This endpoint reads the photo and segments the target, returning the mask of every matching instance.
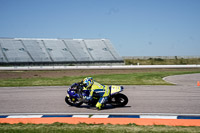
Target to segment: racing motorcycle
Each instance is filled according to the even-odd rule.
[[[99,101],[100,97],[99,95],[94,92],[93,95],[92,100],[88,101],[84,99],[84,97],[88,97],[90,94],[90,90],[84,90],[82,86],[78,86],[71,88],[71,87],[67,90],[67,94],[65,98],[65,102],[69,105],[78,107],[82,105],[84,103],[90,106],[95,106],[98,101]],[[124,89],[124,87],[122,86],[117,86],[111,85],[113,86],[109,86],[110,92],[111,92],[107,103],[105,104],[110,104],[114,107],[121,107],[125,106],[128,102],[128,100],[127,96],[121,93]]]

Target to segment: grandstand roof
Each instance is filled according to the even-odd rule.
[[[108,39],[44,39],[24,38],[0,38],[0,64],[13,63],[60,63],[58,62],[67,63],[72,63],[93,62],[123,62],[122,58],[116,51],[113,47],[111,43]]]

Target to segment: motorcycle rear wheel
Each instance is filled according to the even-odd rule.
[[[82,105],[83,103],[84,102],[77,101],[73,101],[68,97],[66,95],[65,100],[65,102],[69,105],[78,107]]]
[[[125,106],[128,102],[128,99],[126,95],[120,93],[118,94],[117,94],[112,97],[111,98],[111,105],[117,107],[121,107]]]

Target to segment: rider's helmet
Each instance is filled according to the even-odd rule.
[[[90,88],[94,83],[93,78],[91,77],[85,77],[87,78],[83,79],[83,84],[86,89]]]

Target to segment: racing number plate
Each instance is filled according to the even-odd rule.
[[[111,93],[121,92],[119,91],[121,91],[121,87],[119,86],[112,86],[111,89]]]

